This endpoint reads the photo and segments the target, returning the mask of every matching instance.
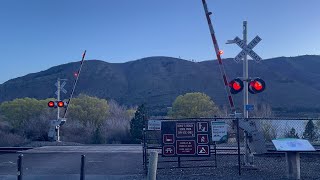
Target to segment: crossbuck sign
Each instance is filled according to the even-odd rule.
[[[65,88],[64,90],[64,86],[66,85],[66,83],[64,80],[63,82],[60,86],[60,90],[64,93],[66,94],[67,92]],[[54,93],[57,95],[58,95],[58,90]],[[58,87],[58,83],[55,83],[55,86]]]
[[[256,36],[248,45],[244,44],[246,43],[238,37],[237,37],[232,41],[235,43],[241,48],[242,48],[242,51],[236,56],[234,60],[237,62],[239,62],[245,55],[249,55],[251,58],[257,62],[259,62],[263,59],[261,57],[252,50],[262,39],[258,36]]]

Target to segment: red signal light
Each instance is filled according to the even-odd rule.
[[[237,82],[235,82],[232,84],[232,88],[238,91],[239,90],[241,89],[241,85]]]
[[[48,103],[48,107],[54,107],[55,106],[55,102],[53,101],[49,101]]]
[[[63,101],[59,101],[57,105],[59,106],[57,107],[64,107],[64,102]]]
[[[75,71],[74,76],[77,77],[78,75],[77,71],[76,73]]]
[[[265,89],[265,83],[262,79],[258,78],[255,79],[250,81],[252,82],[249,83],[249,85],[248,89],[250,93],[254,94],[263,92]]]
[[[254,89],[258,90],[259,91],[263,88],[261,83],[257,81],[256,80],[253,84]]]
[[[229,83],[230,89],[231,87],[230,91],[232,94],[236,94],[242,91],[242,90],[244,86],[242,80],[238,78],[237,78],[233,80]]]
[[[223,50],[219,50],[219,55],[221,55],[225,52]]]

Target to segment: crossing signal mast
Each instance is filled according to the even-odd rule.
[[[265,153],[266,151],[264,139],[263,135],[261,131],[259,131],[259,123],[252,120],[248,119],[248,111],[245,109],[248,104],[248,92],[255,94],[265,91],[265,83],[261,78],[256,78],[252,80],[248,78],[248,66],[247,55],[251,56],[255,61],[259,62],[263,59],[252,50],[261,40],[260,36],[256,36],[248,45],[247,42],[247,23],[248,22],[244,21],[243,29],[243,33],[244,37],[242,41],[238,36],[234,40],[230,40],[226,43],[235,43],[243,49],[235,58],[235,62],[239,62],[244,58],[243,68],[243,72],[244,76],[240,79],[241,78],[236,78],[229,82],[227,78],[221,56],[224,53],[219,48],[215,35],[214,30],[210,17],[213,13],[209,11],[207,5],[206,0],[202,0],[203,5],[211,36],[219,65],[220,70],[223,80],[227,94],[232,113],[236,116],[238,114],[236,113],[232,95],[241,92],[244,88],[244,114],[243,112],[244,118],[239,120],[239,127],[245,131],[245,156],[244,161],[246,166],[253,166],[253,152],[260,153]]]
[[[75,90],[80,74],[83,64],[86,53],[86,51],[85,50],[82,56],[82,60],[80,62],[80,67],[77,72],[74,72],[73,75],[75,78],[72,90],[69,98],[67,102],[61,101],[60,98],[60,91],[66,93],[66,90],[62,88],[65,84],[65,80],[61,85],[60,82],[61,79],[58,79],[58,81],[56,85],[58,89],[56,93],[57,95],[57,101],[49,101],[48,103],[48,107],[51,108],[58,108],[57,113],[57,119],[51,121],[50,128],[48,134],[49,140],[58,141],[60,141],[59,130],[60,126],[62,126],[66,121],[66,117],[68,109],[74,94]],[[60,113],[59,108],[64,108],[65,110],[63,115],[61,119],[59,113]]]
[[[242,50],[234,59],[238,64],[243,58],[243,75],[242,80],[238,78],[233,80],[229,84],[231,93],[236,94],[240,92],[244,88],[243,97],[243,104],[244,120],[239,121],[239,126],[244,129],[245,145],[245,149],[244,162],[245,166],[251,167],[254,166],[253,152],[260,153],[265,153],[266,151],[263,134],[259,131],[261,124],[252,120],[248,120],[249,116],[247,107],[249,107],[249,97],[248,93],[255,94],[261,93],[265,90],[266,86],[265,81],[260,78],[249,78],[248,73],[248,63],[247,54],[254,60],[259,63],[262,59],[259,55],[254,52],[253,49],[262,39],[257,35],[248,45],[247,42],[247,21],[243,21],[243,40],[236,36],[233,40],[228,40],[227,43],[228,44],[236,43]],[[249,124],[254,124],[255,128],[251,128]]]

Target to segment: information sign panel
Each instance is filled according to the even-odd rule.
[[[315,148],[311,145],[309,141],[304,139],[286,138],[281,138],[283,139],[278,139],[272,140],[273,143],[276,148],[277,151],[315,151]]]
[[[208,132],[209,126],[209,122],[205,121],[175,121],[169,120],[167,121],[162,121],[161,127],[162,145],[162,156],[167,157],[174,156],[183,157],[206,156],[210,156],[210,147],[209,130]]]
[[[177,152],[175,153],[178,155],[194,155],[196,154],[195,150],[196,148],[196,144],[194,140],[177,140],[176,143]]]
[[[148,130],[161,130],[161,120],[148,120]]]
[[[195,137],[195,124],[193,123],[177,123],[176,126],[176,134],[177,138],[182,138]]]
[[[212,136],[212,141],[224,141],[222,140],[227,139],[227,127],[225,122],[223,121],[213,121],[211,122]]]

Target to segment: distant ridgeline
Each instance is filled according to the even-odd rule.
[[[100,98],[113,99],[124,105],[137,105],[145,103],[152,115],[164,115],[176,97],[189,92],[202,92],[210,96],[217,105],[226,107],[228,103],[217,62],[213,61],[194,62],[172,57],[150,57],[124,63],[109,63],[97,60],[90,60],[86,61],[76,90],[76,94],[86,94],[92,96],[96,96]],[[320,73],[319,69],[320,65],[320,56],[316,56],[306,55],[307,56],[289,57],[282,57],[265,60],[258,64],[249,60],[249,77],[262,77],[266,82],[266,89],[263,93],[249,96],[250,100],[255,104],[270,104],[275,113],[279,115],[312,115],[317,116],[320,111]],[[78,68],[78,63],[69,63],[50,68],[50,69],[10,80],[0,85],[0,102],[25,97],[31,97],[41,99],[55,97],[56,88],[54,85],[58,77],[69,79],[65,88],[70,92],[74,77],[73,74]],[[231,59],[224,59],[227,74],[230,80],[234,78],[242,76],[242,67],[241,63],[237,64]],[[234,96],[236,105],[240,110],[242,106],[242,92]],[[68,98],[65,94],[63,98]]]

